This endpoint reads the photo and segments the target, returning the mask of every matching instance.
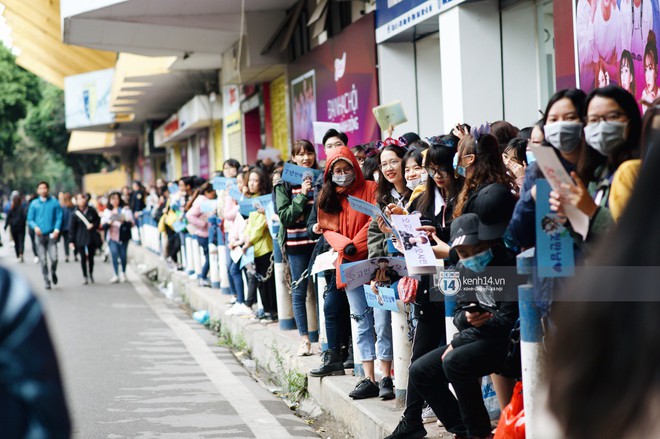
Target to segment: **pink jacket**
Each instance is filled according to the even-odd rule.
[[[201,206],[204,202],[210,200],[204,195],[200,194],[195,200],[192,205],[190,209],[185,215],[187,220],[191,224],[196,228],[195,235],[204,238],[208,238],[209,233],[208,230],[209,225],[208,220],[208,214],[201,211]]]

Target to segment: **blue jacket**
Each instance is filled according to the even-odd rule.
[[[62,226],[63,212],[58,200],[50,195],[44,202],[39,198],[34,199],[30,204],[27,217],[28,225],[31,229],[39,227],[42,233],[46,235],[51,233],[55,230],[62,231]]]
[[[538,167],[538,163],[534,161],[527,169],[519,199],[515,207],[512,218],[509,225],[509,230],[513,239],[517,246],[524,248],[534,247],[536,244],[535,211],[536,207],[535,202],[531,194],[531,189],[536,183],[536,178],[544,178],[542,172]],[[557,154],[560,161],[568,173],[575,171],[575,166],[566,160],[559,154]]]

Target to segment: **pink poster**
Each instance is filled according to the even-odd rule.
[[[650,102],[658,97],[658,48],[657,39],[660,29],[660,22],[658,2],[650,0],[577,0],[576,31],[579,67],[580,88],[586,91],[612,84],[621,86],[635,96],[636,100]]]
[[[314,143],[312,121],[337,123],[348,136],[350,146],[378,140],[380,132],[376,121],[372,113],[372,108],[378,105],[378,99],[374,13],[367,15],[349,26],[339,34],[302,57],[289,67],[293,132],[295,138],[304,138]],[[323,148],[319,149],[319,159],[325,159]]]

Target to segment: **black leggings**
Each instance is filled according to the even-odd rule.
[[[91,246],[86,247],[80,246],[76,246],[76,251],[80,256],[80,260],[83,276],[86,277],[89,275],[93,275],[94,261],[94,255],[96,251],[96,247],[89,245]]]
[[[277,305],[274,270],[274,265],[269,273],[270,275],[268,279],[262,282],[257,281],[257,284],[263,307],[265,312],[273,315],[277,315]],[[255,265],[256,271],[260,276],[265,277],[268,273],[269,269],[271,266],[271,260],[272,252],[259,257],[255,257]]]
[[[22,227],[11,227],[12,238],[13,238],[15,245],[15,251],[17,258],[24,254],[25,236],[25,226]]]

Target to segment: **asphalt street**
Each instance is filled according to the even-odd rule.
[[[74,438],[140,438],[188,439],[199,438],[259,438],[318,437],[310,427],[292,413],[285,404],[249,376],[227,349],[216,346],[217,339],[205,328],[192,320],[186,313],[143,282],[137,274],[129,270],[128,283],[109,284],[113,266],[96,257],[95,285],[83,285],[80,265],[76,262],[65,263],[61,244],[58,270],[59,282],[51,291],[45,291],[40,266],[34,262],[27,237],[25,263],[18,263],[13,255],[13,245],[5,238],[0,254],[4,265],[21,273],[27,278],[44,305],[48,324],[56,346],[74,426]]]

